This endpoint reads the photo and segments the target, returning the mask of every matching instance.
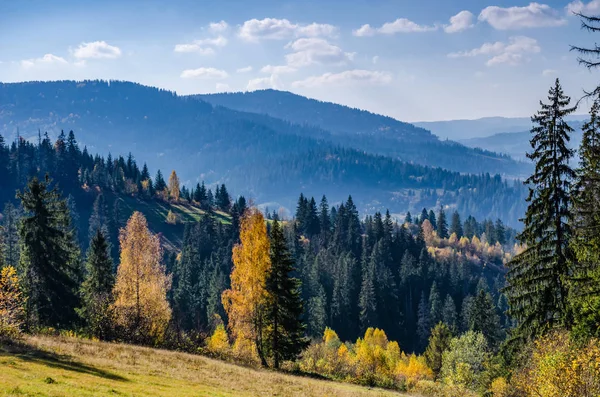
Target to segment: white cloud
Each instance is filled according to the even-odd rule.
[[[542,71],[542,75],[545,76],[550,76],[555,75],[559,72],[557,70],[551,69],[546,69]]]
[[[252,66],[246,66],[248,67],[239,68],[235,71],[238,73],[247,73],[252,71],[253,70]]]
[[[297,71],[297,69],[288,65],[283,65],[277,66],[267,65],[260,69],[262,73],[273,74],[279,74],[292,73],[296,71]]]
[[[600,12],[600,0],[593,0],[585,3],[580,0],[576,0],[568,4],[566,7],[567,12],[572,15],[573,13],[594,14]]]
[[[296,37],[307,37],[330,36],[334,35],[338,29],[335,26],[327,24],[320,24],[314,23],[307,25],[295,24],[286,19],[266,18],[261,20],[253,19],[246,21],[240,28],[238,33],[241,38],[247,41],[256,42],[262,39],[281,40]]]
[[[214,79],[223,79],[228,77],[228,73],[226,71],[217,69],[210,67],[208,68],[203,67],[196,69],[188,69],[183,71],[180,76],[182,78],[193,78]]]
[[[450,24],[444,27],[444,31],[447,33],[455,33],[463,31],[471,28],[474,26],[474,22],[475,16],[469,11],[464,10],[455,15],[450,18]]]
[[[216,33],[221,33],[227,30],[229,26],[227,22],[223,20],[219,21],[221,22],[214,22],[209,24],[209,30],[213,33],[218,34]]]
[[[536,39],[523,36],[510,37],[508,43],[501,42],[487,43],[478,48],[472,50],[448,54],[448,58],[473,57],[482,55],[490,57],[486,64],[488,66],[492,66],[502,64],[516,65],[521,63],[526,60],[527,54],[539,53],[541,50]]]
[[[191,53],[193,52],[198,53],[202,55],[213,55],[215,52],[213,48],[209,47],[202,47],[196,44],[177,44],[174,49],[174,52],[185,53]]]
[[[343,64],[353,59],[355,53],[346,53],[341,48],[331,44],[326,40],[319,38],[302,38],[289,43],[284,48],[290,49],[294,52],[286,55],[287,64],[295,68],[316,64]]]
[[[247,91],[251,91],[270,88],[275,89],[280,89],[284,87],[278,75],[274,74],[269,77],[252,79],[248,83],[246,89]]]
[[[420,25],[405,18],[399,18],[392,22],[385,23],[380,28],[373,28],[368,23],[353,31],[353,35],[359,37],[368,36],[372,36],[376,34],[383,34],[392,35],[398,33],[405,33],[426,32],[438,30],[438,26],[432,26]]]
[[[296,81],[292,83],[292,87],[319,87],[327,85],[343,85],[351,83],[386,84],[392,82],[392,76],[390,72],[360,70],[348,70],[340,73],[328,73],[318,76],[312,76],[300,81]]]
[[[81,59],[114,59],[120,57],[122,53],[119,47],[110,45],[104,41],[96,41],[94,42],[82,43],[73,52],[74,57]]]
[[[372,61],[373,64],[377,64],[379,60],[379,56],[373,56]]]
[[[64,58],[51,54],[46,54],[42,57],[33,59],[23,60],[20,63],[23,68],[31,68],[36,66],[49,65],[67,65],[68,63]]]
[[[498,30],[508,30],[528,28],[547,27],[552,27],[564,25],[567,21],[559,15],[559,13],[548,5],[531,2],[528,6],[520,7],[516,6],[512,7],[504,8],[496,6],[489,6],[482,10],[479,16],[479,20],[487,22],[494,28]]]
[[[230,91],[230,88],[229,84],[223,83],[216,83],[216,91],[219,92],[225,92]]]
[[[185,44],[177,44],[174,49],[175,52],[186,53],[196,52],[202,55],[211,55],[215,53],[213,47],[223,47],[227,45],[228,41],[225,37],[221,36],[217,36],[219,37],[195,40],[191,43]]]

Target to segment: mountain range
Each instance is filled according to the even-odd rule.
[[[172,92],[128,82],[112,81],[56,81],[0,84],[0,133],[11,143],[17,135],[34,141],[44,131],[55,137],[62,130],[74,130],[80,143],[91,153],[136,154],[138,163],[146,162],[154,170],[161,168],[165,174],[174,166],[184,183],[191,185],[203,180],[208,184],[227,183],[234,193],[247,195],[259,204],[292,209],[300,192],[318,197],[325,193],[332,203],[339,202],[351,194],[361,210],[371,212],[388,208],[396,214],[444,205],[459,209],[460,214],[488,218],[502,218],[508,225],[516,225],[523,211],[524,188],[517,182],[509,182],[502,177],[523,176],[530,166],[490,151],[470,148],[453,141],[441,141],[429,131],[410,124],[361,110],[314,100],[285,92],[271,90],[243,93],[190,96],[179,96]]]
[[[441,139],[445,139],[456,140],[460,142],[468,142],[467,139],[484,138],[499,134],[529,131],[532,126],[531,119],[527,117],[514,118],[500,117],[489,117],[471,120],[456,120],[425,122],[415,122],[414,125],[429,130]],[[571,115],[566,118],[567,121],[574,122],[580,122],[588,117],[587,115]]]

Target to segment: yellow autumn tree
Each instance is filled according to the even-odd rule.
[[[170,175],[168,183],[168,189],[170,198],[175,201],[179,201],[180,193],[180,182],[175,170],[173,170]]]
[[[23,296],[19,286],[19,282],[15,268],[11,266],[0,268],[0,337],[13,337],[19,334],[24,318]]]
[[[166,223],[173,225],[177,224],[178,219],[176,215],[171,211],[173,210],[169,210],[168,215],[167,213]]]
[[[161,263],[162,253],[159,238],[150,232],[145,218],[142,213],[135,211],[128,221],[126,227],[120,230],[120,263],[118,268],[116,281],[113,292],[115,299],[113,306],[115,317],[115,324],[125,339],[138,343],[155,344],[162,340],[171,316],[171,311],[167,298],[167,293],[171,286],[171,277],[165,274],[165,266]]]
[[[271,267],[269,251],[270,246],[264,218],[261,212],[254,208],[250,208],[242,218],[240,228],[240,243],[233,248],[233,267],[230,277],[232,286],[222,294],[222,301],[229,320],[228,325],[234,340],[234,349],[239,353],[244,350],[252,349],[258,353],[263,365],[266,364],[262,350],[263,312],[267,297],[266,284],[267,275]]]

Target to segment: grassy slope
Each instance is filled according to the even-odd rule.
[[[120,344],[114,344],[62,337],[27,336],[20,345],[0,344],[0,396],[152,396],[360,396],[401,396],[394,392],[289,375],[270,371],[250,369],[195,355]]]
[[[195,206],[189,204],[164,202],[159,200],[141,200],[124,194],[118,195],[111,193],[106,193],[107,207],[111,212],[115,205],[115,201],[119,202],[119,221],[121,225],[125,225],[128,219],[134,211],[141,211],[147,219],[150,228],[153,233],[161,234],[163,244],[169,251],[177,251],[181,248],[184,228],[186,223],[198,222],[206,212]],[[95,194],[85,194],[80,198],[78,210],[81,218],[81,222],[80,227],[83,233],[87,233],[88,220],[91,214],[92,206]],[[231,223],[231,216],[225,213],[218,211],[213,213],[216,220],[227,225]],[[167,224],[166,219],[170,209],[177,215],[179,222],[175,225]]]

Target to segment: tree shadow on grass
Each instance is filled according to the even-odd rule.
[[[0,358],[16,357],[26,362],[36,363],[45,365],[49,367],[85,374],[96,376],[111,380],[127,382],[128,379],[104,370],[96,368],[92,366],[75,361],[71,356],[58,354],[38,349],[34,347],[21,342],[15,341],[4,343],[0,340]]]

